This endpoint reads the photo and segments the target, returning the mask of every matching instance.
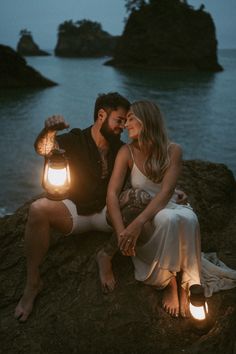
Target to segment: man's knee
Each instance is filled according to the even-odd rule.
[[[49,203],[50,201],[46,198],[40,198],[35,201],[30,205],[28,219],[36,221],[36,220],[40,220],[43,218],[47,218],[49,207]]]

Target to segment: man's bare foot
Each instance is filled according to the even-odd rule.
[[[188,291],[181,286],[180,285],[179,293],[180,301],[179,299],[180,305],[180,314],[183,318],[187,318],[190,317],[189,306],[189,302]]]
[[[102,291],[105,293],[111,292],[115,289],[116,283],[114,275],[112,268],[112,257],[107,254],[102,248],[97,254],[96,258],[99,270],[99,274],[102,288]]]
[[[176,277],[173,277],[169,283],[163,291],[162,305],[165,311],[174,317],[178,317],[179,315],[179,303],[177,286]]]
[[[33,309],[34,302],[37,296],[42,289],[43,285],[41,279],[38,284],[39,285],[37,285],[33,287],[26,286],[23,295],[17,305],[15,309],[15,315],[14,313],[15,318],[19,320],[20,322],[24,322],[27,320]]]

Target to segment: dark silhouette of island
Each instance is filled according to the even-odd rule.
[[[17,51],[20,55],[27,56],[47,56],[51,55],[47,52],[40,49],[38,45],[34,42],[31,32],[26,29],[24,29],[20,31],[19,36],[20,34],[20,39],[17,45]]]
[[[58,84],[46,78],[33,68],[28,65],[25,59],[21,56],[14,50],[8,46],[0,45],[0,88],[37,88],[48,87],[57,85]]]
[[[216,72],[223,70],[222,66],[218,64],[217,57],[217,43],[214,23],[210,14],[204,11],[203,6],[196,10],[185,1],[175,0],[127,0],[126,5],[129,15],[122,35],[119,39],[115,49],[113,59],[104,64],[122,67],[132,67],[136,66],[147,67],[153,67],[164,70],[166,69],[199,70]]]
[[[100,23],[84,19],[79,21],[73,22],[72,20],[66,21],[58,26],[58,38],[56,46],[54,51],[56,56],[69,57],[99,57],[108,55],[112,55],[117,42],[118,37],[110,35],[109,33],[103,30]]]

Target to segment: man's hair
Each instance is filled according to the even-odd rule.
[[[102,109],[106,110],[107,109],[111,111],[116,110],[119,108],[123,108],[128,111],[130,107],[130,102],[124,97],[118,93],[116,92],[109,92],[111,93],[103,94],[99,94],[97,99],[96,100],[94,110],[94,121],[96,121],[98,117],[98,112],[101,108]]]

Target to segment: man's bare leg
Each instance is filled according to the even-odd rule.
[[[114,275],[112,267],[112,259],[114,254],[109,255],[111,254],[106,253],[105,249],[103,247],[102,249],[98,251],[96,258],[99,270],[99,275],[103,293],[111,292],[113,291],[116,285],[116,281]]]
[[[163,292],[162,305],[165,311],[174,317],[178,317],[179,315],[179,305],[178,290],[177,286],[176,277],[172,277],[168,285],[164,288]]]
[[[25,234],[25,244],[27,263],[27,278],[25,288],[22,296],[15,310],[15,317],[22,322],[26,321],[32,311],[35,298],[36,298],[42,287],[42,282],[40,276],[39,268],[48,250],[50,242],[50,229],[51,227],[65,234],[69,233],[72,228],[72,220],[69,212],[63,202],[57,201],[53,201],[43,198],[34,202],[30,207],[28,219]]]

